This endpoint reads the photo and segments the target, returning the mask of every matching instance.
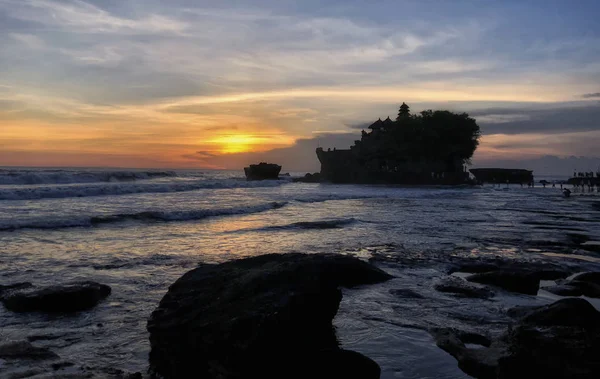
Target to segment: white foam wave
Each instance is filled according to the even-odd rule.
[[[30,200],[50,198],[63,198],[97,196],[123,195],[127,194],[148,193],[165,193],[191,191],[205,189],[241,188],[264,187],[274,187],[285,183],[285,181],[269,180],[271,181],[248,181],[236,179],[223,179],[221,180],[192,180],[161,182],[108,183],[68,185],[26,186],[0,187],[0,200]]]
[[[20,219],[2,220],[0,223],[0,230],[12,230],[28,228],[33,229],[53,229],[73,227],[90,227],[105,224],[115,223],[127,221],[166,222],[173,221],[188,221],[205,219],[209,217],[239,215],[257,213],[280,208],[286,205],[288,202],[272,202],[255,205],[226,208],[181,210],[173,211],[143,211],[135,213],[84,216],[72,217],[73,216],[66,217],[30,219]]]
[[[170,177],[178,177],[177,173],[173,171],[166,171],[150,170],[146,171],[136,170],[73,170],[47,169],[43,170],[25,169],[0,169],[0,185],[31,185],[54,184],[90,183],[113,182],[130,182],[134,181]]]

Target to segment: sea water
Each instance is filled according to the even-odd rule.
[[[93,368],[109,367],[146,372],[149,348],[146,320],[173,281],[201,262],[214,263],[267,253],[318,252],[349,254],[367,258],[375,254],[438,258],[458,253],[463,255],[513,257],[546,254],[565,261],[578,256],[595,261],[599,255],[591,249],[600,241],[600,197],[595,193],[576,193],[564,199],[559,188],[509,186],[457,187],[423,187],[294,183],[290,180],[246,182],[242,172],[187,170],[43,169],[5,168],[0,170],[0,285],[27,281],[39,286],[78,280],[92,280],[112,286],[112,295],[92,310],[72,315],[15,314],[0,307],[0,340],[21,340],[26,338],[59,354],[62,359]],[[383,369],[382,378],[465,378],[453,359],[435,346],[425,327],[452,325],[474,318],[503,323],[496,305],[467,300],[458,304],[431,290],[431,282],[444,274],[432,266],[404,267],[389,264],[382,267],[398,277],[392,281],[378,286],[346,291],[335,323],[342,346],[362,352],[377,361]],[[402,300],[389,295],[390,288],[410,288],[427,295],[428,300]],[[538,301],[514,296],[513,303]]]

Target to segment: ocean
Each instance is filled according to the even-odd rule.
[[[0,285],[27,281],[39,286],[78,280],[92,280],[112,286],[112,295],[93,309],[73,315],[15,314],[0,306],[0,340],[31,340],[38,346],[50,348],[64,360],[93,369],[115,368],[131,372],[147,371],[149,346],[146,321],[172,282],[201,262],[214,263],[267,253],[318,252],[349,254],[364,258],[375,256],[412,258],[418,262],[435,261],[457,255],[478,257],[491,256],[519,259],[537,258],[564,261],[599,262],[598,244],[600,240],[600,193],[575,193],[569,198],[563,197],[559,188],[535,186],[429,187],[293,183],[290,179],[248,182],[240,171],[173,170],[59,169],[0,168]],[[373,358],[382,368],[382,378],[467,378],[457,367],[454,359],[437,347],[422,327],[464,322],[455,313],[503,322],[497,311],[499,304],[454,303],[431,290],[430,282],[444,274],[434,266],[395,264],[392,258],[384,267],[399,277],[384,285],[356,290],[343,290],[345,296],[335,322],[341,344]],[[392,298],[387,291],[395,286],[412,287],[439,299],[434,303]],[[502,295],[509,304],[547,303],[553,296]],[[0,359],[0,376],[23,369]]]

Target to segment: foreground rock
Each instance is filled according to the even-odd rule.
[[[466,343],[478,343],[474,337],[451,329],[444,329],[432,331],[438,345],[458,360],[459,367],[468,374],[477,378],[591,378],[600,378],[600,313],[584,299],[576,298],[561,299],[550,305],[539,307],[524,307],[511,313],[521,317],[520,321],[499,338],[491,343],[487,349],[471,349],[466,347]]]
[[[84,282],[77,282],[64,285],[47,287],[40,289],[33,287],[11,293],[5,296],[1,299],[7,309],[17,312],[28,312],[35,311],[55,313],[70,312],[74,312],[88,309],[93,307],[100,301],[105,298],[112,292],[109,286],[89,281]]]
[[[501,270],[497,271],[492,271],[471,275],[466,278],[467,281],[491,285],[502,288],[509,291],[514,292],[532,295],[536,295],[539,289],[540,276],[534,273],[525,271],[508,271]]]
[[[358,259],[337,255],[272,254],[215,265],[204,265],[187,273],[173,284],[147,322],[151,345],[150,362],[152,371],[168,379],[193,377],[212,378],[345,378],[378,378],[380,370],[376,363],[357,353],[339,349],[332,323],[342,297],[339,286],[350,287],[381,282],[391,278],[388,274]]]
[[[466,282],[461,278],[453,276],[449,276],[444,278],[443,278],[434,285],[434,287],[437,291],[445,293],[450,293],[460,297],[481,298],[486,299],[494,296],[494,292],[486,288],[476,286]]]

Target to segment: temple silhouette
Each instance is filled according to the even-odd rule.
[[[329,149],[317,148],[316,153],[321,165],[321,180],[337,183],[380,183],[403,184],[460,184],[469,182],[469,175],[466,168],[479,142],[480,130],[475,120],[465,113],[459,114],[447,111],[424,111],[416,115],[412,115],[408,104],[402,103],[395,121],[388,117],[384,120],[379,119],[368,127],[369,131],[362,130],[361,139],[356,141],[349,149]]]

